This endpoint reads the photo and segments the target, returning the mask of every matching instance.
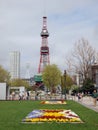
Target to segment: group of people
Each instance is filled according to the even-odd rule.
[[[24,92],[24,91],[17,93],[16,94],[14,90],[10,95],[9,98],[9,100],[29,100],[29,92],[28,91]]]

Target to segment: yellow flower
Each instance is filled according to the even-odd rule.
[[[38,122],[40,120],[37,118],[32,118],[32,122]]]
[[[50,119],[49,117],[48,121],[52,121],[51,117]]]

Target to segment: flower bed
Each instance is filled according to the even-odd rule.
[[[66,101],[62,100],[60,101],[42,101],[41,104],[66,104]]]
[[[30,123],[39,122],[53,122],[51,121],[58,122],[65,122],[63,123],[68,122],[74,122],[81,123],[82,122],[78,115],[70,110],[65,110],[59,109],[55,110],[51,109],[53,110],[45,109],[40,109],[38,110],[34,110],[25,117],[22,121],[23,122],[32,122]]]

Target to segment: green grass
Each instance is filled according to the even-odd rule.
[[[85,107],[81,105],[76,102],[72,101],[67,101],[67,105],[54,105],[40,104],[40,101],[0,101],[0,130],[98,130],[98,113]],[[79,117],[85,122],[80,124],[76,123],[57,123],[53,122],[49,123],[41,123],[29,124],[21,123],[22,119],[26,117],[25,116],[33,110],[34,109],[70,109],[79,115]]]

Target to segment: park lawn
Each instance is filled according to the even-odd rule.
[[[85,107],[81,105],[76,102],[69,100],[71,101],[67,101],[67,105],[63,104],[64,105],[59,105],[55,104],[55,105],[44,104],[40,104],[40,101],[0,101],[0,130],[98,130],[98,113]],[[81,119],[84,123],[55,123],[57,122],[34,123],[32,124],[22,123],[22,119],[26,117],[33,109],[69,109],[73,111],[77,114],[78,114]]]

